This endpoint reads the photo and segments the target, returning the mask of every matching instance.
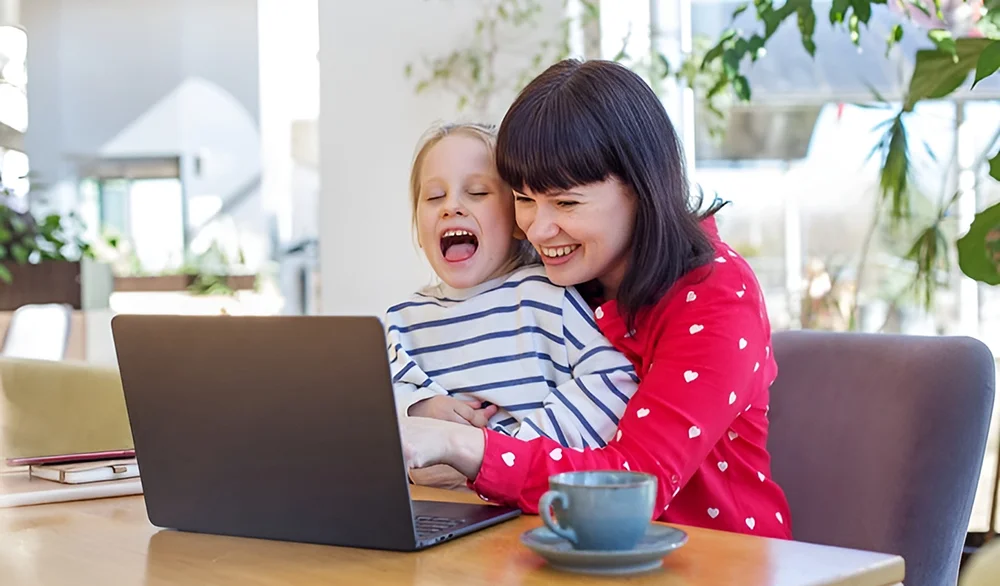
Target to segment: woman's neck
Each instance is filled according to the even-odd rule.
[[[603,288],[603,295],[606,300],[610,300],[617,299],[618,292],[626,271],[627,262],[622,262],[608,271],[598,279]]]

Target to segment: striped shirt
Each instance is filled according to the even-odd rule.
[[[602,447],[609,441],[638,383],[633,365],[601,335],[590,309],[575,289],[556,286],[547,279],[541,265],[532,265],[469,289],[458,290],[442,284],[419,291],[409,300],[386,311],[388,347],[398,413],[405,414],[414,403],[438,395],[475,399],[496,405],[500,410],[489,422],[490,429],[524,440],[545,437],[571,448]]]

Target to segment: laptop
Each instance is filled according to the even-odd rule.
[[[377,317],[116,315],[111,322],[123,389],[150,522],[157,527],[193,532],[399,551],[416,551],[517,517],[518,509],[486,505],[412,501],[402,451],[383,326]]]

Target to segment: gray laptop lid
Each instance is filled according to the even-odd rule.
[[[404,469],[382,324],[375,317],[262,317],[118,315],[111,322],[150,522],[158,526],[201,532],[363,547],[411,549],[415,542],[407,477]]]

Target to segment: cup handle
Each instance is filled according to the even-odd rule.
[[[572,528],[564,528],[559,525],[556,519],[552,516],[551,507],[554,502],[558,502],[564,508],[568,507],[568,498],[564,493],[554,490],[550,490],[543,494],[539,501],[539,513],[545,526],[557,535],[569,541],[575,546],[577,543],[577,536],[575,532]]]

